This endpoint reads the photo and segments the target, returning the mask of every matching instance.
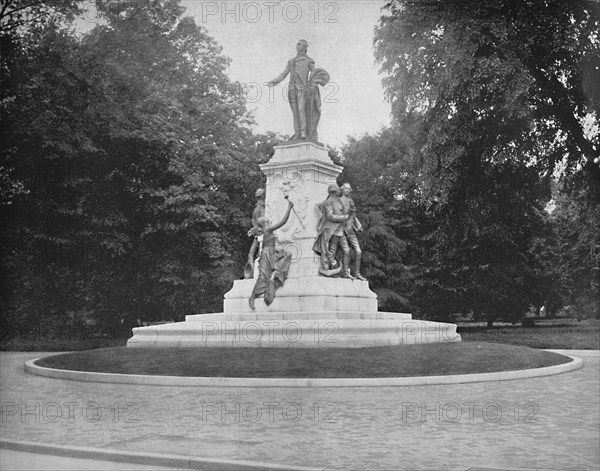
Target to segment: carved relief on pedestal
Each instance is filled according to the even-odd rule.
[[[276,220],[280,219],[287,209],[287,196],[294,204],[293,213],[290,218],[288,223],[277,231],[278,239],[282,244],[289,243],[293,243],[294,241],[308,236],[307,231],[306,219],[308,210],[310,197],[306,192],[306,186],[301,173],[294,171],[285,176],[281,173],[275,173],[273,176],[273,183],[269,186],[270,192],[267,204],[267,213],[271,219]]]

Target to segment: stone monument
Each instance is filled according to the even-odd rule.
[[[252,234],[264,244],[258,264],[251,262],[257,247],[253,244],[243,279],[235,280],[230,291],[224,294],[223,313],[188,315],[185,322],[134,328],[127,347],[268,347],[291,348],[348,348],[406,344],[461,341],[454,324],[413,320],[411,314],[378,311],[377,297],[361,274],[359,257],[351,276],[344,248],[341,271],[329,257],[328,250],[334,250],[331,244],[318,241],[324,220],[325,203],[343,168],[332,162],[325,147],[316,142],[320,105],[316,105],[318,85],[329,79],[328,73],[314,67],[314,62],[306,55],[307,43],[301,40],[297,46],[298,55],[289,61],[283,73],[269,84],[274,85],[290,74],[290,103],[294,119],[294,140],[275,147],[273,157],[260,168],[266,178],[265,192],[258,191]],[[343,226],[342,232],[346,238],[360,229],[348,190],[344,196],[336,190],[335,215]],[[357,239],[351,243],[356,258],[360,249]],[[270,221],[280,222],[271,226]],[[264,217],[262,206],[264,196]]]

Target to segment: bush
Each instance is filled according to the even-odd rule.
[[[534,319],[532,318],[523,318],[521,321],[521,325],[524,327],[531,328],[537,327]]]

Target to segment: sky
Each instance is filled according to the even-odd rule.
[[[348,135],[359,137],[366,133],[375,133],[390,123],[390,105],[386,102],[373,52],[373,33],[381,15],[386,13],[380,10],[384,2],[375,0],[301,1],[219,1],[182,0],[181,4],[186,8],[186,15],[193,16],[223,48],[223,54],[232,60],[228,74],[232,80],[246,85],[248,108],[254,114],[257,132],[273,131],[282,134],[293,134],[292,114],[286,97],[289,76],[272,91],[263,84],[282,73],[288,60],[296,55],[295,45],[300,38],[309,42],[308,55],[316,62],[316,67],[325,69],[331,76],[330,84],[321,89],[322,113],[319,128],[319,141],[338,148],[345,142]]]

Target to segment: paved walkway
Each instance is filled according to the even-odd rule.
[[[28,453],[2,449],[0,453],[0,468],[4,471],[46,471],[50,470],[71,471],[106,471],[110,470],[119,471],[174,471],[173,468],[150,466],[146,464],[136,464],[85,459],[69,458],[32,453]]]
[[[0,353],[1,438],[126,451],[159,453],[352,470],[464,470],[471,468],[552,470],[600,470],[600,357],[598,351],[571,352],[584,360],[584,366],[577,371],[547,377],[499,382],[410,387],[305,389],[213,388],[120,385],[57,380],[26,374],[23,370],[23,361],[45,355],[33,353]]]

